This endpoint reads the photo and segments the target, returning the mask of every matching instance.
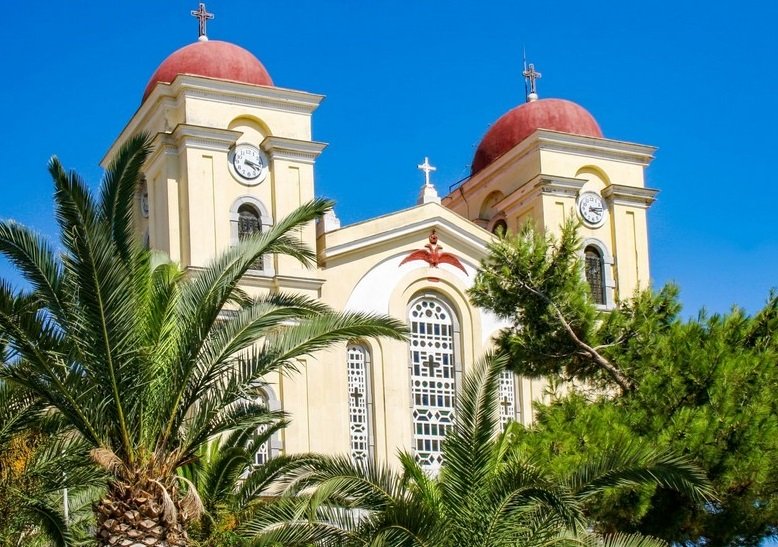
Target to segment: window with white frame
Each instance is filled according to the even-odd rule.
[[[585,278],[590,288],[592,297],[595,304],[602,305],[606,304],[605,287],[604,262],[602,254],[596,247],[590,245],[585,248],[584,255]]]
[[[281,454],[283,450],[282,439],[279,431],[276,431],[256,447],[254,458],[254,465],[262,465]],[[255,388],[254,395],[254,400],[259,403],[264,405],[270,411],[276,412],[281,410],[281,402],[276,396],[274,391],[271,385],[263,382]],[[265,435],[270,425],[262,425],[257,427],[255,438],[255,443],[260,440],[259,437]]]
[[[242,241],[261,233],[262,229],[262,225],[260,215],[256,208],[249,204],[242,204],[238,209],[238,240]],[[263,270],[263,260],[260,256],[252,265],[252,269],[259,270]]]
[[[363,344],[349,344],[347,350],[347,383],[349,406],[349,425],[351,457],[355,462],[362,463],[367,462],[372,456],[371,444],[371,395],[369,387],[369,352]]]
[[[437,471],[442,463],[442,442],[454,423],[458,372],[455,359],[455,318],[449,306],[436,296],[427,295],[413,301],[409,307],[408,320],[411,330],[410,353],[411,392],[414,450],[417,461],[426,469]]]
[[[266,464],[271,459],[271,441],[269,437],[257,447],[254,456],[254,464],[258,466]],[[256,401],[269,409],[269,401],[267,395],[264,391],[259,391]],[[265,434],[269,427],[268,423],[257,426],[256,436],[259,437]]]
[[[234,201],[230,211],[230,244],[235,245],[246,239],[269,230],[273,225],[273,219],[268,210],[261,201],[252,196],[243,196]],[[250,267],[249,275],[274,276],[273,261],[269,255],[258,258]]]
[[[512,371],[505,370],[501,372],[499,380],[499,418],[501,430],[505,430],[509,423],[516,420],[517,413],[516,378]]]

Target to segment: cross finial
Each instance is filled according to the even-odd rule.
[[[206,32],[206,20],[214,20],[214,14],[207,12],[204,2],[200,2],[197,10],[191,10],[191,15],[197,18],[199,22],[199,31],[198,40],[202,41],[206,41],[208,40]]]
[[[537,100],[538,97],[536,85],[536,81],[542,77],[541,73],[535,70],[534,64],[532,63],[527,64],[525,60],[523,75],[525,78],[525,90],[528,92],[526,98],[528,103]]]
[[[436,171],[436,167],[432,166],[429,162],[428,157],[425,157],[424,163],[417,166],[417,168],[425,173],[425,186],[431,186],[430,177],[430,173]]]

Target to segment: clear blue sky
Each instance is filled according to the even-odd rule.
[[[540,96],[573,99],[594,114],[607,137],[659,146],[657,158],[648,171],[647,185],[662,190],[649,218],[652,272],[656,285],[673,279],[680,284],[687,314],[705,305],[711,311],[725,311],[735,302],[754,312],[778,282],[777,161],[778,141],[776,3],[763,1],[707,2],[702,8],[677,1],[635,2],[415,1],[410,2],[213,0],[206,5],[217,17],[209,25],[209,37],[235,42],[259,56],[278,85],[328,95],[314,118],[314,138],[331,143],[317,165],[317,192],[337,200],[337,212],[345,224],[412,205],[423,178],[416,168],[426,154],[438,168],[433,180],[441,191],[466,175],[477,143],[492,122],[524,98],[520,72],[522,45],[543,76],[539,84]],[[12,217],[52,234],[51,187],[45,164],[52,153],[96,184],[101,173],[96,164],[138,106],[145,84],[157,65],[172,51],[196,39],[197,22],[188,13],[197,6],[192,0],[140,0],[133,2],[4,2],[3,86],[0,92],[0,153],[2,157],[0,217]],[[0,263],[0,276],[11,276],[9,266]]]

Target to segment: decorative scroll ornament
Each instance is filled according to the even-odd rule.
[[[411,253],[399,264],[401,265],[416,260],[426,261],[432,267],[437,268],[439,264],[444,263],[458,268],[468,275],[462,263],[457,257],[450,253],[446,252],[442,252],[442,246],[438,245],[438,237],[434,228],[429,237],[429,243],[425,245],[425,250],[418,250]]]

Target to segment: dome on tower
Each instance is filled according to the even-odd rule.
[[[476,174],[529,136],[538,129],[542,129],[593,137],[603,137],[602,131],[593,116],[582,107],[570,101],[559,99],[542,99],[521,104],[500,117],[487,132],[477,148],[471,167],[471,176]]]
[[[145,89],[143,96],[144,101],[153,90],[158,83],[172,83],[176,76],[183,74],[225,80],[254,85],[273,86],[273,82],[269,74],[261,62],[250,52],[236,45],[221,41],[202,40],[191,44],[179,49],[166,58],[159,66],[150,79]]]

